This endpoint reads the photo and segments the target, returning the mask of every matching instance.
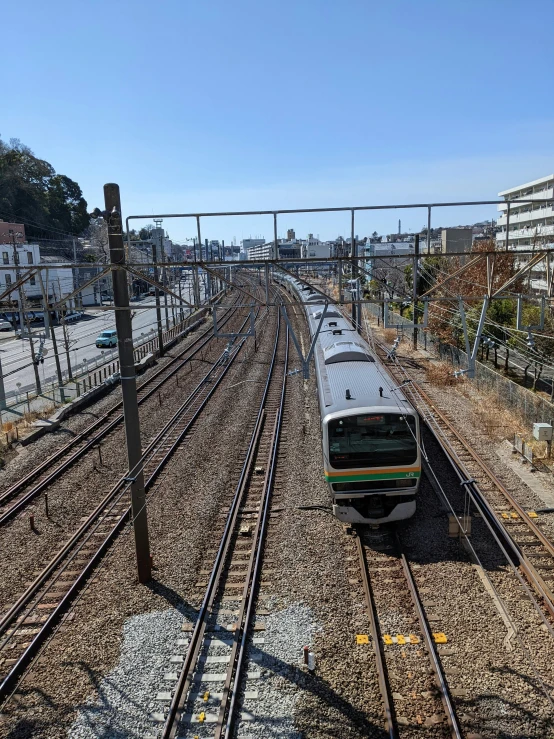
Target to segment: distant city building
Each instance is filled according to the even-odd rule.
[[[313,234],[308,234],[308,238],[302,241],[302,256],[306,258],[329,258],[331,249],[331,242],[323,242],[313,236]]]
[[[260,260],[271,259],[273,256],[273,243],[271,242],[266,243],[264,239],[248,239],[242,241],[243,249],[242,253],[246,253],[246,258],[249,260]],[[256,242],[258,243],[251,243]]]
[[[287,241],[295,241],[296,237],[294,229],[288,229],[287,232]]]
[[[450,253],[463,252],[467,252],[471,251],[473,236],[472,228],[443,228],[441,235],[441,252],[445,254]]]
[[[249,257],[249,250],[258,247],[265,245],[265,239],[255,239],[249,238],[241,241],[241,251],[245,254],[247,259],[254,258],[259,258],[257,257]],[[263,258],[268,258],[266,257],[260,257]]]
[[[554,210],[553,203],[530,203],[514,204],[510,206],[510,219],[509,224],[508,247],[512,249],[522,249],[529,248],[534,245],[554,245]],[[532,200],[552,200],[554,196],[554,173],[536,180],[506,190],[499,193],[499,197],[503,197],[505,201],[497,207],[500,213],[497,223],[501,230],[495,235],[498,245],[505,249],[506,242],[507,208],[507,202],[520,199]]]

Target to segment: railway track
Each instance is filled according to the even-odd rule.
[[[172,689],[169,709],[158,717],[163,725],[161,736],[166,739],[196,735],[192,724],[214,724],[213,737],[230,739],[236,719],[249,717],[239,710],[240,694],[249,699],[248,679],[254,677],[247,670],[247,649],[254,623],[255,599],[261,570],[263,547],[268,523],[285,394],[288,358],[288,332],[282,327],[278,312],[276,337],[267,379],[256,419],[203,600],[195,623],[183,625],[190,635],[183,645],[186,649],[180,672],[166,676]],[[221,670],[223,664],[225,673],[215,672]]]
[[[541,529],[533,511],[526,511],[498,477],[487,462],[458,431],[452,422],[423,389],[398,362],[386,365],[388,370],[399,384],[405,382],[404,391],[449,459],[472,503],[472,509],[484,518],[491,531],[511,562],[521,570],[541,600],[550,617],[554,619],[554,544]]]
[[[436,644],[445,641],[444,634],[432,633],[426,618],[425,610],[398,535],[390,528],[376,531],[366,527],[356,527],[355,534],[362,580],[370,622],[372,643],[375,652],[380,690],[382,695],[386,726],[390,739],[399,739],[405,735],[412,736],[415,728],[421,736],[447,736],[461,739],[462,733],[449,693],[447,681],[442,668]]]
[[[4,525],[17,515],[34,499],[42,493],[77,461],[98,445],[123,422],[122,401],[115,404],[103,415],[61,448],[0,494],[0,526]],[[160,390],[162,386],[202,353],[204,349],[213,339],[213,331],[210,327],[168,363],[138,386],[137,392],[139,405],[143,404]],[[221,319],[221,325],[225,325],[232,317],[233,312],[230,308]]]
[[[4,702],[49,636],[66,615],[76,595],[88,579],[117,535],[130,519],[131,511],[129,503],[129,479],[136,470],[132,470],[120,478],[105,497],[19,598],[0,619],[0,704]],[[177,411],[144,450],[140,463],[144,472],[146,492],[150,491],[158,476],[177,448],[192,428],[195,422],[238,356],[246,341],[243,336],[230,350],[223,351]],[[243,329],[250,319],[245,318],[238,331]]]

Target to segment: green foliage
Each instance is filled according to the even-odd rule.
[[[29,148],[16,139],[11,139],[8,144],[0,139],[0,218],[9,221],[24,223],[26,232],[28,238],[52,237],[54,233],[79,235],[88,225],[90,220],[87,211],[87,205],[79,185],[67,176],[58,174],[48,162],[38,159]]]

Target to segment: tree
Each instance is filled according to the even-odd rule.
[[[90,217],[87,211],[87,204],[83,197],[82,192],[78,184],[64,175],[55,175],[49,179],[48,188],[48,209],[50,217],[50,221],[55,228],[73,234],[81,234],[89,224]]]
[[[66,235],[78,235],[88,226],[89,220],[86,201],[78,184],[65,175],[57,174],[51,164],[36,157],[31,150],[17,139],[12,139],[7,143],[0,139],[0,218],[10,221],[24,223],[28,238],[51,238],[53,234]]]

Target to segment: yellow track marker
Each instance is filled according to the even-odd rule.
[[[409,636],[409,640],[411,644],[416,644],[420,643],[420,639],[416,635],[410,634]]]
[[[538,514],[534,511],[528,511],[527,514],[530,518],[538,518]]]
[[[201,712],[198,717],[198,719],[199,723],[203,723],[205,720],[206,716],[205,712]]]
[[[357,644],[367,644],[369,643],[369,639],[368,635],[364,634],[359,634],[356,636],[356,640]]]
[[[393,641],[390,635],[386,634],[384,635],[383,636],[383,640],[385,644],[389,645],[393,644]]]
[[[404,636],[400,634],[399,633],[396,637],[397,643],[401,645],[402,645],[406,644],[406,640]]]
[[[432,633],[435,643],[442,644],[447,643],[447,639],[446,635],[442,632]]]

